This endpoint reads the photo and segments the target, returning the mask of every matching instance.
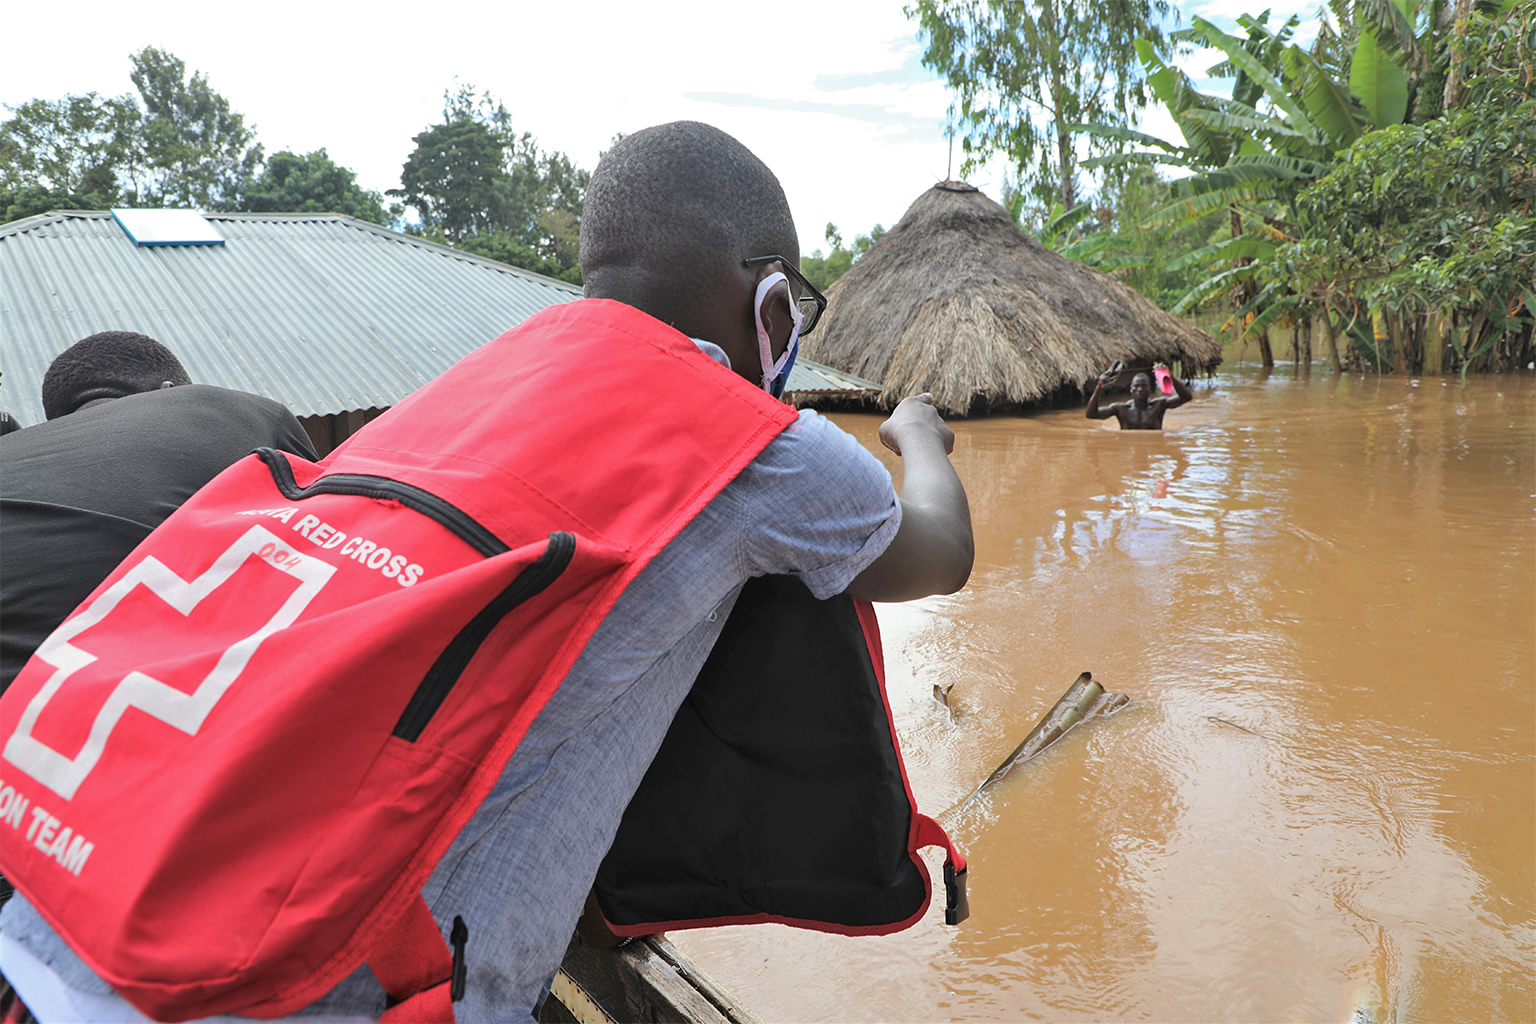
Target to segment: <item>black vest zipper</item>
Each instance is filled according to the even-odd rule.
[[[412,696],[393,731],[393,735],[414,743],[446,698],[484,639],[511,610],[546,589],[566,570],[577,546],[574,535],[558,530],[551,533],[544,554],[525,569],[454,637],[441,653]],[[384,477],[358,474],[336,474],[323,477],[307,487],[299,487],[286,458],[270,448],[258,448],[255,453],[267,464],[277,488],[289,500],[299,500],[319,494],[339,494],[393,500],[445,526],[487,558],[510,551],[509,547],[465,512],[428,491]]]
[[[507,552],[509,547],[470,516],[450,503],[425,490],[387,478],[360,474],[338,474],[322,477],[307,487],[298,486],[287,459],[272,449],[263,447],[254,451],[267,464],[279,491],[290,500],[298,500],[319,494],[335,494],[359,496],[395,501],[433,519],[452,531],[484,556],[489,557]]]
[[[520,604],[542,592],[556,580],[568,566],[574,554],[576,545],[574,536],[561,530],[550,534],[545,553],[520,573],[509,585],[464,627],[445,648],[426,675],[402,714],[392,735],[414,743],[448,695],[455,683],[487,636],[506,615]]]

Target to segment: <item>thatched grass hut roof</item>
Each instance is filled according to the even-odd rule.
[[[1048,250],[1023,233],[1003,208],[967,183],[944,181],[922,194],[890,231],[828,290],[829,306],[822,325],[804,342],[805,357],[884,383],[880,403],[889,406],[912,393],[932,392],[940,409],[955,414],[1042,401],[1062,390],[1083,388],[1117,359],[1129,365],[1179,361],[1185,374],[1213,367],[1221,361],[1221,345],[1203,331],[1163,310],[1127,285]]]

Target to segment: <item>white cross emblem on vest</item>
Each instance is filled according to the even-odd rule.
[[[141,561],[79,613],[65,622],[42,643],[34,655],[57,669],[27,705],[3,751],[3,758],[68,801],[99,760],[111,733],[128,708],[134,708],[193,736],[268,636],[292,624],[335,572],[335,567],[315,557],[295,551],[259,524],[249,529],[196,578],[187,582],[152,555]],[[183,616],[190,615],[202,600],[231,577],[249,557],[256,557],[301,581],[269,621],[222,652],[213,668],[190,694],[133,670],[121,678],[99,711],[77,756],[70,758],[32,737],[32,730],[46,706],[71,675],[99,659],[71,643],[75,637],[103,620],[137,586],[142,585]]]

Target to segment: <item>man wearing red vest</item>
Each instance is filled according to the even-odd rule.
[[[852,438],[815,412],[775,413],[771,439],[648,560],[600,621],[558,688],[539,712],[490,791],[431,874],[421,893],[442,930],[462,915],[471,935],[466,992],[455,1008],[459,1020],[535,1020],[599,866],[625,811],[748,578],[794,575],[819,599],[845,593],[868,600],[899,601],[958,590],[967,580],[974,555],[968,504],[947,457],[954,439],[926,396],[905,399],[881,428],[881,440],[903,458],[904,486],[899,498],[884,467]],[[734,139],[702,123],[676,122],[628,135],[609,151],[592,176],[583,217],[580,255],[587,300],[558,310],[538,336],[544,345],[579,351],[590,330],[642,332],[690,363],[671,377],[628,380],[623,359],[591,358],[559,375],[565,407],[557,415],[586,458],[601,458],[601,439],[646,428],[660,451],[633,466],[631,476],[657,471],[675,442],[680,457],[692,439],[653,430],[689,401],[687,382],[728,367],[730,387],[781,391],[805,318],[797,266],[798,239],[783,191],[767,167]],[[40,1019],[145,1020],[86,966],[27,902],[19,896],[0,917],[0,969]],[[385,992],[365,966],[295,1015],[302,1020],[369,1019],[385,1010]],[[407,401],[328,458],[327,465],[360,464],[408,426],[429,430]],[[652,398],[653,423],[624,422],[582,403],[583,373],[598,396],[615,384]],[[587,472],[563,450],[548,450],[537,465],[501,467],[534,480]],[[499,340],[476,355],[497,359]],[[455,379],[453,370],[414,398]]]

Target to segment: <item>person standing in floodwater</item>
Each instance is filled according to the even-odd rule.
[[[1172,397],[1149,398],[1151,391],[1151,378],[1145,373],[1136,373],[1130,386],[1131,401],[1118,403],[1101,408],[1099,402],[1102,389],[1118,376],[1119,370],[1112,368],[1099,376],[1087,406],[1086,415],[1088,419],[1106,419],[1112,416],[1117,417],[1121,430],[1162,430],[1164,413],[1190,401],[1193,396],[1187,384],[1169,373],[1175,393]]]

